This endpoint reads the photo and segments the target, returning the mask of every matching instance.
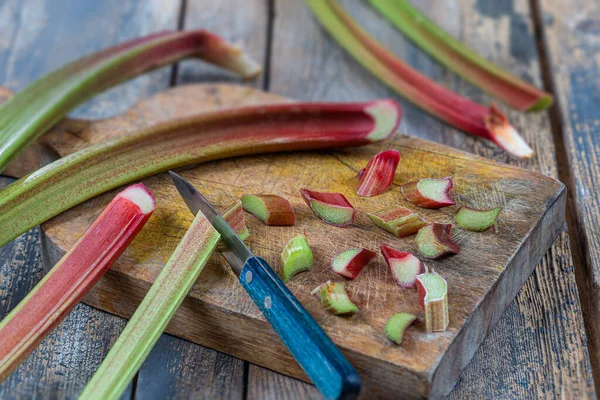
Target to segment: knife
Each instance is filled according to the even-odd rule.
[[[357,397],[361,386],[360,378],[349,362],[311,316],[272,270],[265,260],[253,254],[235,232],[193,185],[176,173],[168,171],[178,191],[193,214],[201,211],[221,235],[221,239],[228,249],[222,253],[245,289],[299,364],[324,397],[328,399],[352,399]]]

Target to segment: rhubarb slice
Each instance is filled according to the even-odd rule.
[[[399,345],[402,343],[403,337],[406,330],[412,323],[416,321],[417,317],[412,314],[404,312],[396,314],[389,318],[386,324],[385,330],[387,338]]]
[[[503,207],[492,208],[494,209],[480,210],[462,206],[457,213],[456,218],[458,225],[465,229],[473,231],[480,232],[487,230],[490,227],[496,225],[496,221],[502,208]]]
[[[4,380],[44,338],[50,333],[102,276],[127,247],[149,219],[155,207],[154,198],[143,184],[136,184],[119,193],[109,204],[102,213],[75,244],[35,287],[0,324],[0,381]]]
[[[335,0],[305,0],[317,18],[334,39],[364,67],[384,83],[411,102],[445,122],[468,133],[490,140],[505,150],[518,157],[531,157],[533,152],[504,115],[493,105],[488,108],[461,96],[435,83],[403,62],[373,38],[352,19]]]
[[[399,122],[400,110],[394,101],[385,100],[366,103],[334,104],[312,103],[292,103],[252,106],[219,110],[163,123],[146,129],[86,148],[54,162],[0,190],[0,246],[56,215],[92,197],[119,186],[162,171],[191,164],[237,156],[269,152],[347,147],[363,145],[382,140],[393,134]]]
[[[420,207],[426,208],[437,209],[456,204],[451,198],[449,193],[453,186],[453,180],[449,177],[439,179],[423,179],[406,183],[401,186],[401,190],[406,199],[410,202]]]
[[[458,254],[460,251],[460,246],[452,240],[450,235],[452,224],[441,224],[433,223],[420,229],[416,237],[416,242],[419,252],[425,257],[434,259],[451,254]]]
[[[401,251],[381,244],[380,248],[383,255],[395,281],[400,286],[406,288],[413,288],[415,284],[417,275],[421,274],[423,267],[422,262],[416,257],[410,253]]]
[[[282,266],[279,271],[279,275],[285,284],[295,275],[300,272],[306,271],[312,269],[313,259],[313,255],[305,235],[298,235],[290,240],[285,247],[281,255]]]
[[[355,279],[362,270],[372,259],[376,257],[376,253],[367,249],[361,248],[354,248],[345,251],[332,258],[330,265],[331,269],[336,273],[350,279]]]
[[[431,273],[427,272],[417,276],[417,283],[419,302],[425,312],[426,332],[432,332],[445,331],[449,323],[449,317],[447,293],[447,282],[438,274],[433,271]]]
[[[321,219],[327,223],[339,227],[345,227],[349,225],[354,221],[355,215],[355,210],[342,193],[333,193],[319,192],[306,189],[299,189],[304,200],[314,213]]]
[[[241,199],[244,209],[251,213],[268,226],[290,226],[295,224],[295,214],[291,205],[288,200],[280,196],[265,194],[257,194],[253,195],[249,194],[244,194]]]
[[[419,215],[407,208],[397,205],[396,205],[389,208],[372,213],[367,213],[368,216],[374,224],[380,228],[389,232],[400,238],[416,234],[425,224]]]
[[[436,60],[490,94],[498,98],[510,106],[522,111],[535,111],[547,109],[553,102],[552,96],[499,67],[476,53],[471,49],[448,34],[406,0],[369,0],[371,4],[387,18],[400,30]]]
[[[72,109],[97,93],[140,74],[189,57],[197,57],[214,64],[231,70],[248,78],[256,76],[261,70],[258,64],[248,57],[242,50],[209,31],[203,30],[185,32],[163,32],[132,40],[87,56],[64,66],[42,77],[30,85],[0,107],[0,173],[8,163],[26,147],[59,121]]]
[[[192,224],[168,261],[165,265],[106,357],[80,396],[86,399],[118,399],[141,366],[143,362],[204,268],[220,240],[220,236],[202,212],[198,212]]]
[[[328,311],[336,315],[346,315],[358,312],[358,308],[350,299],[345,290],[343,283],[333,282],[335,283],[325,283],[320,288],[320,294],[322,303]]]
[[[249,231],[246,225],[241,201],[237,201],[234,205],[229,208],[223,215],[223,217],[228,223],[235,232],[237,233],[241,240],[246,240],[250,235]]]
[[[372,158],[364,169],[360,171],[359,182],[356,191],[359,196],[369,197],[378,195],[384,193],[392,184],[394,180],[396,170],[401,156],[397,150],[388,150],[379,153]]]

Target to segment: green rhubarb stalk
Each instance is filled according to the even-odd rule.
[[[278,273],[283,282],[286,283],[295,275],[300,272],[306,271],[311,269],[313,264],[313,254],[308,243],[306,236],[302,235],[298,235],[290,240],[285,247],[281,255],[282,265]]]
[[[136,236],[150,217],[155,208],[154,198],[143,184],[134,184],[117,195],[74,245],[19,304],[0,323],[0,381],[4,380],[23,360],[67,315],[71,310],[105,273]]]
[[[332,283],[329,282],[324,284],[320,288],[320,294],[322,303],[327,310],[336,315],[346,315],[353,314],[359,311],[357,307],[350,299],[344,287],[343,283],[336,282]]]
[[[522,111],[535,111],[547,109],[554,101],[551,95],[526,82],[479,55],[443,30],[406,0],[368,0],[377,9],[400,30],[432,57],[486,92],[498,98],[512,107]]]
[[[140,74],[189,57],[197,57],[214,64],[232,70],[247,78],[256,76],[261,70],[258,64],[239,49],[206,29],[186,32],[163,32],[132,40],[87,56],[64,66],[42,77],[27,87],[0,107],[0,172],[25,148],[59,121],[72,109],[97,93]]]
[[[410,313],[405,312],[401,312],[394,315],[388,319],[385,329],[386,335],[389,339],[399,345],[402,343],[403,337],[406,330],[412,323],[416,321],[417,317]]]
[[[493,209],[480,210],[462,206],[457,213],[456,220],[458,225],[465,229],[478,232],[482,232],[486,230],[490,227],[496,225],[496,222],[502,207],[498,207]]]
[[[374,102],[337,104],[327,103],[287,103],[234,108],[209,112],[164,123],[88,147],[52,163],[17,181],[0,191],[0,246],[56,215],[92,197],[133,181],[167,170],[191,164],[237,156],[270,152],[347,147],[364,145],[386,139],[393,134],[400,120],[400,109],[394,101],[383,100]]]

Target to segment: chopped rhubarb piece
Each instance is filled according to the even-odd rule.
[[[290,240],[284,249],[281,255],[282,266],[279,271],[279,275],[285,284],[296,274],[300,272],[309,270],[312,268],[313,260],[313,255],[309,245],[307,239],[304,235],[298,235]]]
[[[332,270],[336,273],[350,279],[355,279],[362,270],[376,255],[376,253],[367,249],[361,248],[355,248],[344,251],[332,258],[330,265]]]
[[[424,257],[435,259],[450,254],[458,254],[460,251],[460,246],[452,240],[450,235],[452,224],[441,224],[433,223],[420,229],[416,237],[416,243],[419,251]]]
[[[389,208],[372,213],[367,213],[368,216],[376,226],[393,234],[398,237],[404,237],[412,235],[418,232],[425,224],[418,214],[407,208],[397,205]]]
[[[322,285],[320,289],[321,301],[327,310],[336,315],[353,314],[359,311],[358,310],[357,306],[351,301],[344,288],[344,283],[335,282],[333,283],[327,283]]]
[[[300,189],[300,193],[307,204],[317,216],[327,223],[339,227],[346,227],[354,221],[355,215],[355,210],[342,193],[334,193],[318,192],[306,189]]]
[[[431,273],[427,272],[417,276],[417,283],[419,302],[425,313],[426,328],[427,332],[445,331],[449,323],[449,317],[447,293],[447,282],[438,274],[433,271]]]
[[[449,177],[439,179],[423,179],[406,183],[401,186],[401,190],[406,199],[410,202],[420,207],[424,208],[437,209],[456,204],[450,197],[449,193],[453,186],[453,180]]]
[[[22,361],[67,315],[78,303],[81,299],[98,281],[128,246],[149,219],[155,208],[155,202],[153,196],[143,184],[136,184],[127,188],[116,196],[74,245],[22,301],[0,323],[0,381],[4,380]]]
[[[402,343],[403,337],[406,330],[414,321],[416,321],[417,317],[410,313],[402,312],[396,314],[389,318],[386,324],[385,330],[387,338],[399,345]]]
[[[417,275],[418,275],[422,272],[423,266],[422,262],[416,257],[410,253],[401,251],[381,244],[380,249],[388,265],[397,284],[402,287],[407,288],[413,288],[415,284]]]
[[[378,195],[384,193],[392,185],[397,167],[401,156],[397,150],[388,150],[379,153],[372,158],[364,169],[359,174],[359,182],[356,191],[359,196],[369,197]]]
[[[456,216],[456,220],[459,226],[465,229],[473,231],[480,232],[487,230],[490,226],[495,226],[498,216],[503,207],[492,208],[494,209],[480,210],[463,206],[459,210]]]
[[[281,196],[265,194],[258,194],[254,195],[248,194],[244,194],[241,199],[244,209],[251,213],[267,225],[272,226],[290,226],[295,224],[295,214],[289,201]]]

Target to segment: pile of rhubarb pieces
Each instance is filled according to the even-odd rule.
[[[447,283],[441,275],[427,267],[417,256],[381,243],[380,250],[397,285],[403,290],[417,288],[420,306],[424,309],[426,332],[446,331],[449,323]],[[389,208],[366,214],[376,226],[399,238],[415,235],[418,252],[422,258],[434,259],[460,253],[460,246],[451,237],[452,225],[430,222],[413,210],[400,205],[395,205]],[[372,197],[386,192],[392,185],[400,160],[400,153],[394,149],[381,152],[373,157],[358,174],[357,196]],[[343,194],[316,191],[302,188],[299,193],[315,215],[326,223],[338,227],[346,227],[353,223],[357,212]],[[437,209],[457,204],[451,199],[451,191],[454,185],[451,177],[438,178],[426,178],[401,184],[400,190],[407,201],[420,208]],[[289,226],[295,224],[295,213],[289,201],[281,196],[269,194],[246,194],[242,196],[242,207],[268,226]],[[282,280],[287,283],[298,273],[312,270],[314,257],[305,233],[292,238],[285,247],[281,255],[281,266],[278,272]],[[332,257],[330,267],[332,272],[349,280],[354,280],[369,263],[377,256],[376,252],[365,248],[349,248]],[[350,315],[360,311],[348,295],[342,282],[327,281],[312,291],[319,294],[323,306],[334,315]],[[495,226],[502,207],[490,209],[475,209],[462,206],[455,216],[457,226],[470,231],[481,232]],[[386,336],[396,344],[401,344],[404,332],[418,317],[402,311],[390,317],[386,326]]]

